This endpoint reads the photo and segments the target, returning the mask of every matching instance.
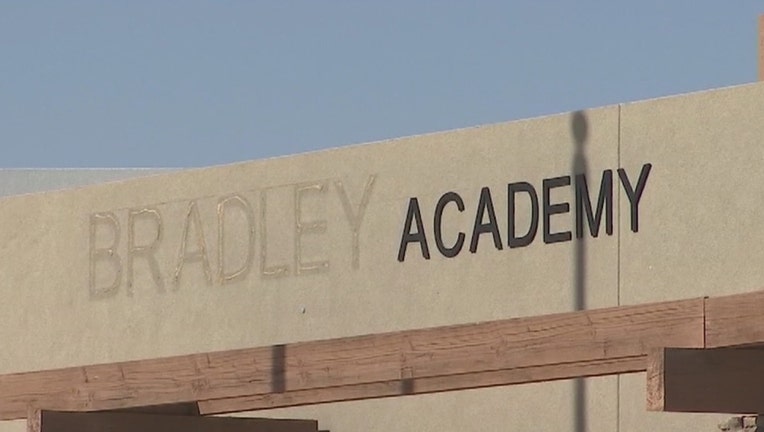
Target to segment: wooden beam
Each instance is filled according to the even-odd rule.
[[[752,414],[764,412],[764,348],[729,348],[707,349],[664,348],[652,351],[648,357],[647,382],[647,408],[654,411]]]
[[[27,419],[27,432],[134,432],[138,431],[145,432],[318,432],[318,422],[314,420],[219,417],[201,417],[130,413],[104,412],[73,412],[36,411]]]
[[[630,359],[619,364],[619,359],[644,356],[648,347],[668,345],[691,347],[703,347],[703,299],[686,300],[530,317],[275,346],[6,375],[0,376],[0,419],[25,418],[29,407],[66,411],[90,411],[294,392],[313,392],[320,388],[325,400],[341,400],[347,396],[332,396],[330,387],[341,393],[376,383],[420,383],[424,393],[430,384],[433,391],[537,381],[545,376],[559,379],[580,376],[585,368],[587,375],[598,375],[597,366],[609,373],[630,372],[636,368]],[[487,381],[473,385],[464,382],[463,375],[508,370],[508,379],[498,379],[502,372],[484,375]],[[371,392],[354,398],[378,397],[379,392]],[[622,366],[614,368],[610,360]]]
[[[644,371],[646,367],[646,356],[636,356],[558,364],[553,367],[549,365],[433,377],[401,380],[277,393],[261,394],[240,397],[199,401],[200,412],[204,415],[211,414],[221,414],[324,403],[422,394],[508,385],[565,379],[573,377],[587,377]]]

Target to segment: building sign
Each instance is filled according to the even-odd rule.
[[[451,233],[451,243],[446,244],[442,227],[444,213],[449,204],[457,211],[462,212],[466,210],[465,202],[461,195],[452,191],[443,193],[432,212],[432,218],[424,219],[417,197],[410,197],[397,259],[404,262],[409,244],[417,244],[423,258],[430,260],[429,231],[440,254],[448,258],[456,257],[465,245],[465,240],[469,238],[468,248],[470,253],[477,253],[481,236],[487,235],[496,249],[526,247],[535,240],[540,225],[543,233],[543,243],[548,244],[569,241],[573,238],[572,231],[555,231],[552,225],[552,216],[557,215],[563,216],[571,211],[571,202],[552,202],[551,191],[556,188],[573,187],[575,191],[575,236],[580,239],[585,235],[585,224],[591,237],[597,237],[604,217],[605,231],[610,236],[613,232],[613,171],[609,169],[602,172],[595,208],[592,204],[586,174],[543,179],[541,200],[535,186],[527,182],[508,183],[505,194],[508,211],[508,219],[502,223],[497,219],[492,191],[488,186],[482,188],[474,206],[474,221],[468,238],[465,231],[459,231],[455,234]],[[648,163],[643,165],[637,181],[633,184],[623,167],[617,170],[621,185],[630,204],[631,231],[638,232],[639,205],[652,165]],[[517,227],[515,202],[519,199],[526,199],[530,205],[530,222],[528,227]],[[507,227],[503,236],[502,227]],[[432,221],[428,228],[426,221]]]
[[[149,272],[156,292],[178,288],[188,266],[198,266],[196,282],[208,285],[225,285],[252,277],[264,280],[287,277],[313,275],[331,271],[358,271],[361,266],[361,247],[359,239],[362,230],[378,230],[364,224],[367,208],[373,199],[377,173],[367,177],[363,185],[352,185],[355,190],[363,190],[357,198],[351,198],[342,179],[328,179],[256,189],[220,196],[93,213],[89,217],[89,294],[92,299],[110,298],[122,291],[132,297],[136,271]],[[417,197],[411,197],[400,219],[402,230],[397,251],[390,250],[387,255],[402,262],[408,259],[431,259],[433,252],[448,258],[457,257],[463,250],[475,254],[480,248],[513,249],[529,246],[538,237],[546,244],[565,242],[588,235],[597,238],[601,231],[612,236],[614,228],[614,187],[620,187],[628,200],[631,232],[639,230],[639,206],[653,165],[645,163],[639,172],[630,174],[623,168],[604,170],[592,187],[585,173],[543,179],[539,187],[525,181],[508,183],[501,194],[483,186],[477,195],[466,198],[456,190],[443,193],[432,208],[422,207]],[[333,263],[326,257],[306,258],[303,245],[308,238],[347,252],[349,259],[343,264]],[[326,218],[312,218],[306,215],[305,206],[310,199],[316,204],[337,206],[342,217],[331,221]],[[445,229],[444,218],[449,218],[451,212],[469,213],[471,224]],[[268,207],[281,204],[292,218],[289,226],[268,216]],[[342,238],[329,238],[326,227],[331,224],[343,224],[347,234]],[[525,200],[528,222],[524,227],[517,223],[517,201]],[[553,190],[573,189],[573,202],[553,200]],[[275,248],[289,249],[289,259],[273,259],[268,253]],[[559,229],[557,219],[571,217],[571,211],[575,222],[573,229]],[[506,219],[498,220],[496,205],[506,206]],[[168,261],[157,258],[159,250],[175,252]],[[172,239],[166,233],[169,225],[177,229]],[[246,247],[235,248],[230,239],[245,243]],[[167,211],[169,206],[180,207],[182,212]],[[200,209],[205,207],[210,217],[202,217]]]

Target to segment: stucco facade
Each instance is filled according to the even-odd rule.
[[[6,373],[319,339],[756,290],[764,282],[763,207],[764,178],[764,83],[722,89],[260,161],[167,173],[68,190],[6,198],[0,206],[0,291],[7,300],[0,305],[0,373]],[[323,430],[342,431],[542,430],[635,431],[713,430],[725,416],[653,413],[645,412],[644,373],[586,379],[583,388],[567,381],[272,410],[257,415],[317,418]],[[23,430],[23,422],[5,422],[0,430]]]

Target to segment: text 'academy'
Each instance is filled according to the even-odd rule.
[[[469,239],[469,251],[476,254],[481,238],[485,236],[498,251],[504,248],[500,226],[505,226],[506,246],[513,248],[529,246],[535,239],[540,225],[543,232],[543,242],[547,244],[570,241],[574,234],[570,231],[554,231],[552,224],[552,216],[570,213],[570,203],[552,200],[552,190],[574,187],[575,235],[579,239],[584,237],[586,224],[592,237],[597,237],[604,217],[606,234],[613,235],[613,170],[608,169],[602,172],[596,206],[592,206],[586,174],[562,176],[543,179],[541,187],[541,200],[535,186],[527,182],[508,183],[506,191],[507,221],[503,224],[499,224],[494,205],[494,194],[488,186],[482,188],[474,210],[475,216]],[[463,231],[443,232],[443,217],[446,212],[466,212],[465,199],[455,191],[443,193],[431,213],[432,226],[426,228],[422,210],[417,197],[410,198],[403,227],[397,260],[405,261],[409,247],[416,247],[424,259],[431,259],[429,234],[433,240],[439,253],[448,258],[456,257],[464,249],[468,234]],[[631,231],[637,232],[639,228],[639,204],[653,164],[647,163],[642,166],[636,182],[622,167],[617,170],[618,180],[629,202]],[[516,203],[523,198],[529,205],[529,222],[526,227],[518,228],[517,223]]]

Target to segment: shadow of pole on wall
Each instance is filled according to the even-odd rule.
[[[585,147],[588,135],[588,123],[585,113],[581,111],[576,111],[571,116],[571,130],[574,141],[574,151],[572,161],[572,178],[575,186],[576,175],[582,174],[587,177],[588,169]],[[586,294],[585,290],[586,270],[586,235],[578,238],[574,234],[574,255],[573,259],[574,271],[574,310],[586,310]],[[573,409],[574,419],[574,432],[585,432],[587,428],[586,393],[586,384],[583,378],[579,378],[574,381],[574,405]],[[576,212],[573,211],[573,226],[576,226]]]

